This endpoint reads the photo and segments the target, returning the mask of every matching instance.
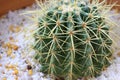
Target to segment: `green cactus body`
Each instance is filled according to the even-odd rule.
[[[72,0],[67,3],[63,2],[65,1],[58,2],[58,5],[47,10],[43,17],[39,17],[38,21],[39,25],[34,35],[35,41],[34,49],[37,51],[36,54],[35,59],[38,60],[41,65],[41,72],[48,74],[55,78],[56,77],[63,77],[67,80],[75,80],[79,78],[80,77],[94,77],[99,76],[102,70],[110,65],[110,59],[112,56],[112,51],[111,49],[112,41],[109,35],[109,29],[110,27],[105,20],[106,20],[101,14],[97,6],[90,6],[86,4],[84,4],[79,1],[76,1]],[[70,10],[65,10],[64,12],[64,8],[61,7],[63,6],[70,6],[71,8],[72,9],[68,8]]]

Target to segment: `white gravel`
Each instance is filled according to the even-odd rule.
[[[34,23],[32,22],[24,16],[18,15],[20,14],[27,10],[33,10],[37,8],[38,7],[34,4],[32,7],[28,7],[24,9],[22,9],[15,11],[10,11],[10,12],[0,19],[0,80],[51,80],[50,78],[46,78],[43,76],[45,75],[40,72],[39,71],[40,65],[36,63],[33,59],[34,53],[35,53],[33,49],[32,51],[31,45],[33,41],[34,41],[32,37],[29,36],[31,36],[31,32],[35,29],[35,26],[30,26]],[[120,80],[120,57],[116,54],[119,52],[120,48],[119,45],[116,50],[115,55],[116,59],[113,61],[112,65],[105,70],[100,77],[93,79],[94,80]],[[10,49],[8,44],[7,47],[2,47],[9,42],[11,46],[12,44],[16,45],[18,48],[18,50]],[[119,24],[120,22],[120,21],[120,15],[117,16],[112,18]],[[29,73],[29,70],[27,70],[27,65],[31,65],[32,67],[32,74]],[[19,28],[21,29],[15,32],[10,29],[11,26],[15,28],[13,29],[17,29]],[[117,28],[115,28],[115,32],[120,36],[120,30]],[[12,51],[10,55],[8,54],[9,50],[13,50]],[[14,67],[15,68],[11,68],[10,65],[13,65]],[[19,71],[15,74],[15,70]],[[120,44],[120,41],[118,41],[117,44]],[[112,12],[111,14],[115,13],[116,12]],[[12,37],[13,39],[10,38]]]

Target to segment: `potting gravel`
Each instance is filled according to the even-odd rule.
[[[26,17],[20,14],[25,12],[26,11],[37,9],[39,7],[35,4],[32,5],[32,6],[22,9],[21,9],[14,11],[9,11],[9,13],[5,15],[0,18],[0,80],[52,80],[49,76],[47,77],[43,76],[45,75],[39,71],[40,67],[40,65],[33,59],[35,52],[32,48],[32,46],[34,39],[33,39],[31,34],[34,30],[37,27],[33,25],[34,23]],[[120,80],[120,51],[119,53],[120,47],[119,48],[120,42],[120,40],[117,41],[119,42],[115,42],[119,45],[117,46],[116,47],[115,52],[114,54],[115,58],[111,66],[109,66],[106,70],[102,72],[101,76],[98,77],[91,80]],[[118,15],[115,17],[110,18],[112,19],[119,24],[120,22],[120,15]],[[116,27],[117,28],[114,28],[115,33],[119,36],[120,36],[120,29]],[[115,11],[111,11],[110,15],[111,14],[117,13]]]

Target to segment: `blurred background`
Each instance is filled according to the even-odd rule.
[[[17,9],[24,8],[24,7],[32,5],[35,1],[36,0],[0,0],[0,16],[6,13],[10,10],[12,11]]]

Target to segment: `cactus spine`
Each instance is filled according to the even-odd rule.
[[[79,78],[80,77],[94,77],[99,76],[102,70],[110,65],[110,60],[112,56],[112,51],[111,46],[113,42],[110,36],[109,35],[110,23],[108,23],[107,18],[103,15],[106,15],[108,10],[112,8],[108,6],[105,3],[105,1],[99,2],[99,0],[93,0],[90,2],[85,2],[85,0],[70,0],[65,2],[64,0],[54,1],[55,0],[51,1],[51,2],[55,4],[53,5],[48,8],[44,7],[41,11],[45,12],[37,18],[38,20],[38,27],[34,34],[35,42],[34,49],[36,50],[36,54],[35,59],[38,60],[41,65],[40,71],[44,73],[50,75],[54,78],[59,77],[63,77],[67,80],[75,80]]]

